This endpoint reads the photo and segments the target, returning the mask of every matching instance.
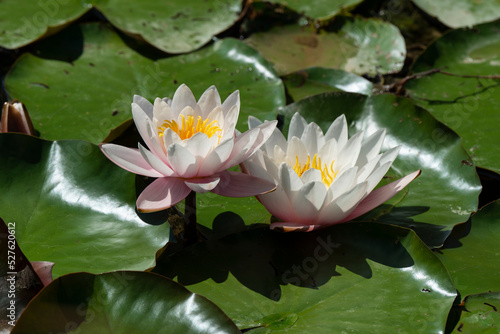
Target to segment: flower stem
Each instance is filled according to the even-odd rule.
[[[185,199],[185,220],[186,222],[184,232],[184,237],[185,241],[189,244],[193,243],[197,241],[197,230],[196,226],[197,222],[196,215],[196,192],[191,191]]]

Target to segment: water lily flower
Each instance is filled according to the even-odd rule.
[[[362,130],[349,139],[345,115],[338,117],[324,134],[318,125],[313,122],[308,124],[297,112],[291,120],[287,141],[281,132],[277,129],[261,149],[251,158],[243,163],[243,170],[251,175],[277,183],[277,188],[274,192],[257,196],[258,200],[277,218],[282,221],[271,223],[271,229],[280,228],[286,231],[310,231],[319,228],[349,221],[369,211],[388,200],[418,176],[420,171],[414,172],[396,181],[374,190],[379,182],[389,169],[399,152],[399,147],[392,148],[383,153],[379,153],[385,136],[385,129],[381,129],[364,139]],[[249,127],[252,129],[265,124],[253,117],[249,119]]]
[[[222,103],[217,89],[213,86],[207,89],[197,101],[189,88],[183,84],[176,91],[172,99],[166,98],[156,98],[154,105],[141,96],[135,96],[132,105],[133,118],[137,128],[147,147],[138,144],[138,149],[129,148],[113,144],[101,144],[100,148],[109,159],[119,166],[133,173],[156,178],[140,195],[137,200],[137,207],[140,212],[152,212],[169,208],[184,199],[192,191],[200,193],[211,191],[216,194],[233,197],[245,197],[272,191],[275,187],[274,183],[242,173],[227,170],[249,158],[269,138],[276,126],[276,122],[267,122],[235,137],[235,128],[240,108],[240,98],[238,90],[234,92]]]

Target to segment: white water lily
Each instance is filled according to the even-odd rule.
[[[271,228],[279,227],[286,231],[298,230],[303,231],[311,231],[318,228],[345,222],[353,219],[371,210],[391,198],[419,175],[420,170],[375,190],[374,189],[389,169],[399,152],[399,147],[392,148],[383,153],[379,153],[385,136],[385,129],[379,130],[363,140],[363,131],[359,132],[349,139],[345,115],[338,117],[324,134],[318,125],[313,122],[308,124],[297,112],[291,120],[287,141],[281,132],[277,129],[261,149],[250,159],[243,163],[244,170],[251,175],[277,183],[277,188],[274,192],[257,196],[260,202],[276,217],[282,221],[272,223]],[[249,118],[250,129],[266,124],[255,118]]]
[[[192,191],[202,193],[210,191],[224,196],[237,197],[252,196],[271,191],[276,187],[273,183],[242,173],[226,170],[239,164],[247,159],[264,144],[276,127],[276,122],[267,122],[235,137],[235,128],[240,108],[240,98],[238,90],[234,92],[222,103],[217,89],[213,86],[207,89],[197,102],[191,90],[184,84],[177,89],[172,99],[156,99],[153,104],[141,96],[135,96],[132,105],[132,113],[135,124],[148,149],[139,144],[137,149],[129,148],[113,144],[100,144],[101,149],[106,156],[117,165],[133,173],[156,178],[140,195],[137,201],[137,209],[142,212],[151,212],[169,208],[182,200]]]

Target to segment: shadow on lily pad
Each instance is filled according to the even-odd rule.
[[[272,300],[279,300],[281,296],[281,285],[290,284],[306,288],[316,289],[325,284],[333,277],[341,274],[335,269],[339,266],[367,279],[372,278],[372,270],[367,260],[396,268],[411,267],[415,262],[399,240],[408,234],[408,230],[393,226],[375,223],[345,223],[309,233],[281,233],[270,230],[268,225],[256,225],[245,227],[242,218],[233,213],[224,213],[215,218],[212,231],[199,226],[201,232],[208,240],[183,249],[174,245],[168,248],[157,260],[157,265],[153,271],[171,278],[177,278],[178,282],[187,286],[211,279],[217,283],[223,283],[231,272],[242,285]]]

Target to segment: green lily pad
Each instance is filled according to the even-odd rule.
[[[473,166],[462,163],[470,158],[462,147],[460,137],[444,125],[438,122],[425,110],[414,105],[407,99],[388,94],[371,96],[343,93],[325,93],[308,98],[287,106],[282,110],[286,118],[284,128],[288,129],[288,123],[294,113],[299,112],[308,122],[315,121],[325,132],[333,120],[344,113],[347,119],[351,136],[362,130],[368,135],[381,128],[385,128],[387,133],[382,150],[401,145],[401,151],[387,175],[387,182],[421,169],[421,175],[408,186],[407,195],[392,207],[382,206],[368,219],[413,228],[430,247],[439,247],[450,233],[453,226],[466,221],[471,213],[477,210],[478,197],[481,190],[480,182]]]
[[[45,288],[31,303],[19,319],[12,333],[81,333],[203,333],[239,333],[237,327],[218,307],[204,297],[192,293],[177,283],[159,275],[145,272],[119,271],[111,273],[96,275],[85,273],[76,273],[60,277]]]
[[[183,250],[163,253],[154,271],[172,277],[190,289],[205,296],[217,304],[242,329],[246,329],[250,333],[340,333],[344,331],[364,333],[386,331],[388,327],[395,331],[408,332],[417,327],[426,329],[425,333],[438,333],[443,331],[448,313],[456,294],[446,269],[413,231],[404,228],[375,223],[346,223],[310,233],[281,233],[269,230],[267,226],[253,228],[196,244]]]
[[[48,261],[56,263],[53,269],[54,277],[73,272],[83,271],[99,273],[117,270],[144,270],[155,265],[155,252],[164,246],[169,239],[169,228],[167,224],[156,226],[146,224],[137,216],[135,208],[136,195],[135,190],[135,176],[111,163],[95,145],[82,141],[62,141],[50,142],[23,134],[0,134],[0,187],[5,195],[0,197],[0,210],[5,220],[16,224],[16,237],[19,245],[27,258],[31,261]]]
[[[487,291],[500,291],[500,282],[498,278],[498,269],[500,266],[500,254],[498,250],[498,237],[500,234],[500,201],[496,201],[486,206],[472,216],[470,223],[464,224],[456,235],[452,234],[445,244],[443,249],[439,250],[437,254],[440,259],[447,268],[451,276],[458,291],[463,295],[477,294]]]
[[[61,29],[87,12],[93,6],[86,1],[74,0],[66,0],[62,1],[48,0],[44,1],[34,0],[25,0],[22,2],[15,0],[3,0],[0,4],[0,46],[9,49],[15,49],[26,45],[38,39],[49,35]]]
[[[10,98],[23,101],[28,109],[36,129],[41,133],[41,137],[52,140],[67,139],[81,139],[99,143],[115,128],[131,117],[130,105],[134,94],[141,95],[152,101],[157,97],[171,97],[180,84],[185,83],[191,88],[197,98],[211,85],[216,85],[223,100],[235,90],[240,89],[242,106],[238,126],[241,131],[247,130],[246,122],[250,114],[260,117],[275,117],[275,110],[285,104],[284,88],[282,83],[270,66],[256,51],[236,39],[219,40],[209,47],[191,54],[153,61],[138,54],[126,46],[118,36],[104,24],[86,24],[77,29],[84,37],[83,54],[72,63],[39,58],[30,54],[23,55],[7,75],[5,85]],[[45,49],[60,47],[59,40],[54,38],[47,42]]]
[[[326,92],[337,91],[342,91],[367,95],[372,95],[373,84],[368,80],[360,76],[340,70],[317,67],[306,69],[287,75],[283,79],[288,94],[292,97],[294,101],[298,101],[306,97]]]
[[[500,2],[496,1],[459,0],[446,0],[442,1],[422,0],[413,0],[414,3],[430,15],[436,17],[440,21],[451,28],[470,27],[474,25],[491,21],[500,18]]]
[[[417,73],[440,68],[448,74],[438,73],[424,76],[407,82],[405,87],[414,102],[428,110],[439,120],[448,126],[463,138],[463,144],[470,153],[473,159],[478,166],[489,169],[496,172],[500,172],[500,148],[497,144],[500,138],[496,125],[500,122],[500,115],[498,111],[500,104],[500,78],[498,74],[500,70],[500,22],[496,22],[478,26],[471,30],[462,29],[450,32],[439,39],[428,48],[416,61],[413,67],[413,72]]]
[[[316,20],[325,20],[331,18],[337,14],[350,8],[356,5],[362,1],[360,0],[335,0],[331,1],[319,0],[304,1],[298,0],[263,0],[266,2],[283,5],[297,12],[305,15]]]
[[[0,278],[2,282],[0,286],[0,307],[1,311],[0,328],[0,332],[9,332],[23,310],[34,296],[43,288],[43,285],[30,263],[19,247],[16,240],[16,226],[15,222],[4,222],[0,217],[0,243],[3,247],[0,251]]]
[[[467,296],[463,302],[464,310],[458,325],[452,333],[459,333],[470,334],[474,333],[489,334],[499,333],[500,329],[500,292],[491,292]]]
[[[356,19],[346,22],[338,33],[317,32],[313,29],[308,27],[290,26],[276,27],[267,32],[254,34],[244,41],[261,52],[264,57],[273,63],[276,70],[280,75],[286,75],[310,67],[318,66],[329,68],[340,69],[360,75],[365,74],[371,75],[391,73],[401,71],[406,53],[404,40],[398,29],[391,24],[373,19]]]
[[[142,1],[138,3],[133,1],[103,0],[86,1],[72,0],[47,0],[43,1],[33,0],[26,0],[22,2],[14,0],[3,0],[0,5],[0,20],[2,27],[0,33],[0,46],[10,49],[19,48],[59,30],[83,15],[93,7],[97,8],[114,26],[130,35],[141,38],[163,51],[171,53],[178,53],[189,52],[199,48],[211,40],[213,36],[231,27],[239,17],[241,10],[241,0],[223,0],[199,1],[191,0],[179,2],[161,2],[150,0]]]
[[[180,53],[189,52],[199,48],[211,40],[213,36],[231,27],[239,18],[241,10],[241,0],[221,0],[199,1],[195,0],[181,1],[166,1],[160,2],[152,0],[139,2],[134,1],[112,0],[94,0],[95,5],[113,25],[129,34],[141,36],[145,40],[161,50],[171,53]]]

